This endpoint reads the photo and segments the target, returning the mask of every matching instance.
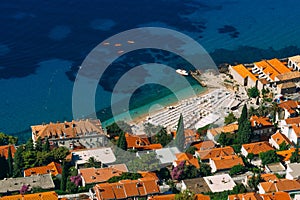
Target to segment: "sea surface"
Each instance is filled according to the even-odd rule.
[[[2,0],[0,4],[0,119],[0,132],[16,135],[20,137],[21,141],[30,137],[30,126],[43,123],[72,120],[72,92],[74,80],[80,65],[89,52],[105,39],[115,34],[130,29],[149,26],[169,28],[186,34],[200,43],[210,54],[217,65],[224,63],[245,63],[267,58],[278,57],[286,57],[300,53],[300,21],[299,2],[295,0],[217,0],[213,1],[201,0],[106,0],[91,0],[87,1],[71,0],[50,1],[24,0]],[[109,111],[113,87],[120,77],[134,66],[150,62],[157,62],[171,64],[175,68],[179,66],[190,68],[184,61],[167,52],[138,51],[131,55],[124,55],[113,63],[99,84],[97,89],[95,106],[98,112],[98,117],[103,121],[110,121],[111,116]],[[177,100],[167,88],[151,85],[142,87],[133,94],[130,108],[135,109],[133,114],[137,115],[147,112],[152,106],[151,102],[164,106]],[[191,85],[199,91],[203,90],[195,81],[189,78]]]

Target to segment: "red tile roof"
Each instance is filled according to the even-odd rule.
[[[274,148],[270,146],[271,145],[267,142],[263,141],[264,142],[258,142],[254,143],[244,144],[241,146],[249,153],[253,153],[251,154],[258,155],[259,153],[266,152],[272,150],[274,150]]]
[[[244,65],[240,64],[239,65],[233,66],[232,69],[234,69],[240,76],[244,78],[248,77],[252,79],[254,81],[258,80],[255,76],[255,75],[250,72]]]
[[[159,188],[157,184],[157,180],[153,179],[146,178],[142,178],[138,180],[122,180],[117,183],[105,183],[97,184],[94,188],[98,200],[113,199],[122,199],[132,197],[144,196],[153,194],[157,194],[160,192]]]
[[[151,144],[146,135],[135,135],[127,133],[125,133],[125,136],[127,144],[127,148],[130,148],[148,150],[161,149],[162,147],[162,145],[160,144]]]
[[[201,160],[206,160],[210,158],[225,156],[234,155],[235,153],[233,148],[229,146],[225,147],[219,148],[215,148],[207,150],[203,150],[197,151],[197,153],[199,156]]]
[[[200,165],[197,158],[195,158],[192,154],[188,153],[180,153],[176,154],[176,156],[177,160],[175,162],[178,164],[183,161],[185,161],[185,164],[188,165],[192,165],[196,167],[198,170],[200,167]]]
[[[273,124],[271,123],[269,118],[267,117],[259,117],[255,115],[253,116],[251,116],[250,119],[251,127],[262,127],[273,126]]]
[[[262,199],[259,195],[259,194],[252,192],[250,193],[238,194],[230,195],[228,196],[228,200],[262,200]]]
[[[102,128],[100,120],[96,120],[86,119],[87,120],[82,120],[69,122],[59,123],[54,123],[50,122],[49,124],[31,126],[32,132],[33,135],[35,140],[39,137],[43,139],[47,137],[50,138],[54,137],[57,138],[61,138],[59,137],[66,138],[72,138],[88,134],[89,133],[94,132],[100,134],[104,134]]]
[[[7,196],[0,197],[0,200],[58,200],[58,195],[53,191],[49,192],[46,192],[30,194],[20,195],[22,194],[17,195]]]
[[[264,190],[267,193],[271,192],[286,191],[291,191],[300,190],[300,183],[297,181],[296,180],[280,179],[279,181],[271,182],[261,182],[260,185]]]
[[[97,183],[105,182],[109,180],[111,178],[116,176],[120,176],[124,171],[121,171],[116,169],[112,167],[108,167],[106,168],[87,168],[79,169],[79,173],[81,174],[82,178],[86,184]]]
[[[8,152],[9,148],[10,148],[12,155],[13,158],[16,151],[16,149],[14,145],[3,145],[5,146],[0,146],[0,156],[4,156],[7,160],[8,156]]]
[[[236,155],[233,155],[229,156],[224,156],[215,158],[211,158],[211,159],[215,164],[217,170],[222,170],[229,169],[237,165],[241,165],[244,166],[244,163],[241,157],[239,157]]]
[[[282,191],[278,192],[265,194],[260,194],[260,195],[263,199],[264,200],[291,200],[291,199],[290,195],[286,192],[281,192]]]
[[[203,141],[199,143],[191,145],[193,146],[198,150],[206,150],[211,149],[215,147],[215,143],[213,141],[209,140],[205,141]]]
[[[300,108],[300,102],[295,101],[291,100],[287,100],[287,101],[282,102],[278,104],[278,107],[286,110],[291,114],[295,113],[297,111],[295,111],[299,106]]]
[[[47,174],[51,173],[51,175],[56,176],[59,174],[62,174],[62,169],[60,164],[58,163],[52,162],[46,166],[35,167],[33,168],[29,168],[25,170],[24,171],[24,176],[27,177],[33,175],[38,175]]]
[[[284,141],[287,145],[291,145],[292,143],[285,135],[279,132],[277,132],[271,136],[272,139],[279,145],[281,145]]]

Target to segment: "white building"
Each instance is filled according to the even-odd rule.
[[[160,163],[164,166],[172,165],[173,161],[177,159],[176,154],[180,153],[180,152],[177,147],[172,147],[170,148],[164,148],[155,150],[157,157],[158,160],[159,158]]]
[[[296,55],[296,56],[289,57],[288,60],[288,67],[293,68],[291,69],[296,70],[300,71],[300,55]]]
[[[297,144],[297,142],[300,142],[300,117],[297,117],[293,118],[289,118],[281,121],[281,131],[289,140],[295,144]]]
[[[221,192],[229,190],[232,190],[236,185],[232,178],[231,178],[229,174],[220,174],[222,175],[218,175],[203,177],[206,183],[212,192]]]
[[[98,148],[96,149],[80,150],[72,152],[72,162],[74,162],[77,169],[84,165],[84,164],[88,163],[89,158],[94,157],[95,161],[100,162],[102,163],[100,164],[108,164],[112,163],[116,161],[116,158],[111,148]]]
[[[291,179],[289,180],[298,179],[300,178],[300,163],[289,163],[288,165],[287,163],[286,178],[287,179]]]

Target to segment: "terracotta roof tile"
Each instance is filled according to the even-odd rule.
[[[166,195],[158,195],[149,197],[149,199],[147,200],[175,200],[175,194],[168,194]]]
[[[258,142],[254,143],[244,144],[241,146],[249,153],[253,153],[251,154],[258,155],[259,153],[266,152],[272,150],[274,150],[274,148],[270,146],[271,145],[267,142],[263,141],[264,142]]]
[[[278,151],[276,152],[279,156],[283,158],[283,161],[287,161],[291,159],[290,158],[293,152],[295,152],[295,148],[290,148],[292,149],[282,151]],[[300,151],[299,154],[300,156]]]
[[[53,191],[49,191],[51,192],[33,193],[35,194],[16,195],[0,197],[0,200],[58,200],[58,195]]]
[[[85,182],[86,184],[97,183],[105,182],[109,180],[111,178],[116,176],[120,176],[123,172],[112,167],[109,167],[105,168],[87,168],[79,169],[79,173],[80,173],[82,178]]]
[[[244,163],[241,157],[239,157],[236,155],[233,155],[229,156],[224,156],[215,158],[211,158],[211,159],[215,164],[217,170],[221,170],[228,169],[232,168],[232,167],[240,164],[240,165],[244,166]]]
[[[300,108],[300,102],[295,101],[291,100],[286,100],[288,101],[281,102],[279,105],[278,103],[278,107],[286,110],[290,113],[293,114],[291,113],[295,113],[295,111],[299,106]]]
[[[279,72],[279,74],[287,73],[291,71],[289,68],[284,65],[281,61],[276,58],[269,60],[266,61],[275,69],[275,70]]]
[[[199,143],[191,145],[193,146],[198,150],[204,150],[211,149],[215,147],[215,143],[213,141],[209,140],[205,141],[202,141]]]
[[[216,136],[222,133],[222,132],[227,133],[233,133],[238,130],[238,124],[236,123],[232,124],[230,124],[222,127],[214,128],[213,128],[209,130],[213,136]]]
[[[293,79],[297,79],[300,78],[300,72],[298,71],[291,71],[293,72],[284,73],[277,76],[276,78],[281,81],[285,81]]]
[[[46,166],[35,167],[33,168],[29,168],[25,170],[24,171],[24,176],[27,177],[33,175],[38,175],[47,174],[51,173],[51,175],[56,176],[60,174],[62,174],[62,168],[60,164],[58,163],[52,162]]]
[[[291,198],[289,194],[285,192],[274,192],[276,193],[260,194],[261,197],[263,197],[263,200],[291,200]]]
[[[7,160],[8,156],[8,152],[9,148],[10,148],[12,155],[13,158],[16,151],[16,149],[14,145],[3,145],[5,146],[0,146],[0,156],[4,156]]]
[[[64,137],[68,138],[72,138],[84,135],[93,132],[100,134],[104,134],[102,128],[100,120],[95,120],[87,119],[85,120],[81,120],[77,121],[73,120],[72,122],[57,123],[53,123],[51,122],[48,124],[31,126],[32,132],[33,135],[35,140],[39,137],[43,139],[47,137],[50,138],[54,137],[57,138]]]
[[[263,199],[259,196],[260,195],[253,192],[249,193],[247,193],[241,194],[230,195],[228,196],[228,200],[261,200]]]
[[[199,169],[200,167],[197,157],[196,159],[192,154],[186,153],[180,153],[176,154],[176,156],[177,160],[174,162],[178,162],[176,163],[178,164],[183,161],[187,161],[184,163],[187,165],[192,165]]]
[[[283,143],[284,141],[287,145],[291,145],[292,143],[285,135],[279,132],[277,132],[270,137],[279,145]]]
[[[266,193],[282,191],[289,191],[300,190],[300,183],[297,181],[296,180],[280,179],[279,181],[271,182],[261,182],[260,184],[262,188],[263,188]]]
[[[273,124],[271,123],[269,118],[267,117],[259,117],[255,115],[253,116],[251,116],[250,119],[251,126],[254,127],[260,126],[264,127],[269,126],[273,126]]]
[[[269,75],[270,79],[274,81],[276,76],[278,76],[280,73],[270,65],[267,61],[263,60],[259,62],[255,62],[254,64],[259,68],[263,70],[261,71],[265,72],[263,73]]]
[[[219,148],[216,148],[208,150],[203,150],[197,151],[197,153],[199,156],[201,160],[206,160],[210,158],[225,156],[234,155],[235,153],[233,148],[229,146],[225,147]]]
[[[254,81],[258,80],[255,76],[255,75],[250,72],[244,65],[240,64],[232,67],[240,76],[244,78],[248,77],[250,78]]]

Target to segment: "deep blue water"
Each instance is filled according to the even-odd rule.
[[[210,54],[217,64],[223,63],[250,62],[264,58],[283,57],[300,53],[300,20],[299,3],[295,0],[235,0],[218,0],[214,1],[198,0],[185,1],[179,0],[127,0],[91,0],[87,1],[71,0],[50,1],[24,0],[2,0],[0,4],[0,106],[0,131],[27,137],[30,126],[44,122],[72,120],[71,99],[73,82],[79,66],[87,54],[98,44],[108,37],[125,30],[146,26],[156,26],[174,29],[188,35],[199,42]],[[130,62],[132,66],[151,61],[155,58],[138,51],[135,55],[128,56],[113,65],[122,67],[112,67],[98,89],[96,99],[101,99],[96,106],[98,110],[108,107],[110,103],[111,88],[120,74],[116,73]],[[149,98],[145,97],[146,92],[140,91],[142,102],[138,101],[140,95],[136,94],[135,102],[142,103],[165,94],[155,95],[148,91]],[[168,58],[168,54],[161,57]]]

